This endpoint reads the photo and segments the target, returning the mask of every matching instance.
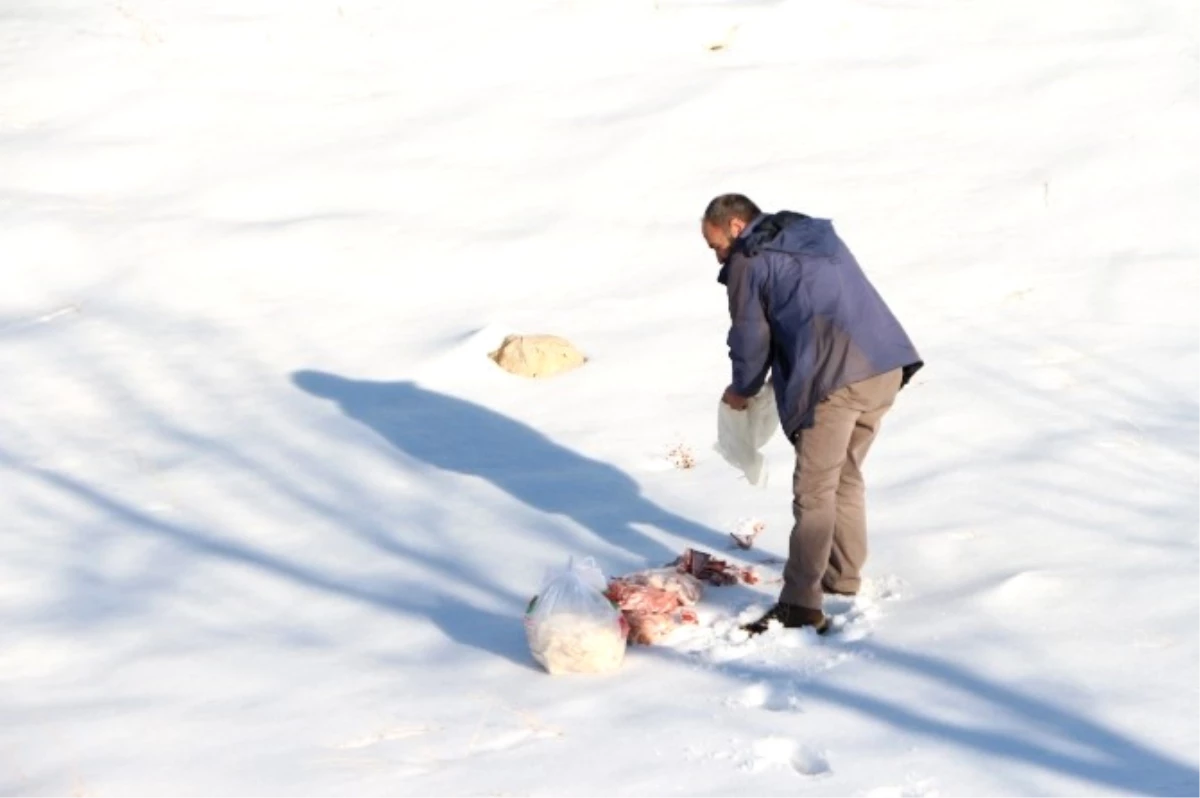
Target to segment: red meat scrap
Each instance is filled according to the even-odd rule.
[[[684,551],[683,555],[670,564],[682,573],[687,573],[701,580],[719,586],[742,583],[749,584],[757,584],[761,579],[752,567],[738,567],[704,552],[689,548]]]

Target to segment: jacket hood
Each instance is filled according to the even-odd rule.
[[[735,243],[735,247],[750,257],[764,250],[780,251],[799,255],[830,256],[837,250],[838,240],[831,221],[789,211],[782,211],[775,214],[765,215],[756,220]]]
[[[775,251],[798,255],[821,256],[833,256],[839,243],[831,220],[816,218],[789,211],[782,211],[774,214],[762,214],[750,223],[734,243],[733,252],[752,257],[763,251]],[[725,286],[728,276],[728,262],[719,271],[717,281]]]

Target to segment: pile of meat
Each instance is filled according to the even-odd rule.
[[[758,575],[750,568],[738,568],[703,552],[687,548],[682,556],[664,568],[642,571],[610,580],[606,595],[622,612],[630,627],[629,641],[634,643],[653,644],[660,642],[681,624],[696,624],[699,620],[693,607],[702,595],[702,582],[718,585],[759,582]]]
[[[622,611],[630,627],[629,642],[647,644],[659,642],[680,624],[699,622],[693,607],[702,593],[701,584],[694,576],[672,569],[654,569],[611,579],[606,594]]]

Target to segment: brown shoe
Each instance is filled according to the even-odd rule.
[[[740,627],[752,636],[760,634],[766,631],[771,621],[776,620],[786,628],[799,628],[812,627],[819,634],[825,634],[829,629],[829,621],[822,611],[785,603],[780,601],[760,619]]]

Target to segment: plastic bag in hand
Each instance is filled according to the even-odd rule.
[[[564,568],[555,568],[548,571],[538,595],[530,602],[525,618],[525,628],[532,655],[550,674],[575,673],[596,673],[614,670],[621,665],[625,652],[628,626],[621,612],[604,594],[607,587],[606,580],[592,558],[576,563],[572,557]]]
[[[728,463],[741,470],[751,485],[766,486],[765,459],[760,450],[770,439],[780,424],[778,413],[770,381],[757,394],[749,398],[746,410],[735,410],[720,400],[718,407],[718,436],[716,449]]]

